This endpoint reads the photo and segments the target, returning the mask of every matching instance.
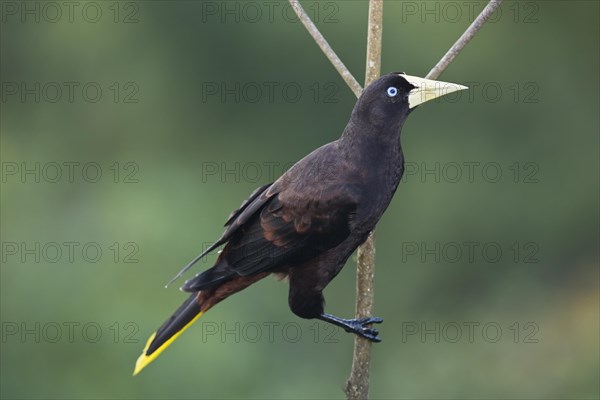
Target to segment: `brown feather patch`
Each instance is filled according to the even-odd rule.
[[[216,288],[199,292],[197,297],[199,305],[201,303],[201,311],[205,312],[221,301],[242,290],[261,279],[269,275],[269,271],[253,275],[236,277],[224,283]]]

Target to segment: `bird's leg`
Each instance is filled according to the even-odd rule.
[[[349,319],[343,319],[324,312],[324,299],[322,290],[327,284],[339,271],[338,266],[328,273],[322,272],[330,267],[329,261],[326,257],[323,261],[311,261],[301,267],[297,267],[290,272],[290,284],[289,301],[290,309],[297,315],[302,318],[312,319],[316,318],[342,328],[346,331],[354,333],[373,342],[379,342],[382,340],[378,337],[379,331],[369,326],[371,324],[383,322],[383,319],[374,317],[369,318]]]
[[[323,313],[317,318],[324,321],[343,328],[347,332],[351,332],[356,334],[373,342],[382,342],[378,335],[379,333],[377,329],[369,327],[367,325],[384,322],[382,318],[375,317],[371,317],[356,319],[343,319],[329,314]]]

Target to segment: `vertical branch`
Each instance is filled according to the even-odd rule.
[[[373,284],[375,261],[375,236],[373,231],[366,241],[358,249],[356,318],[372,317],[373,313],[373,305],[374,295]],[[371,344],[369,340],[356,336],[351,373],[344,390],[348,399],[364,399],[368,398],[370,374]],[[369,0],[369,11],[365,87],[380,76],[381,65],[381,51],[383,0]],[[324,53],[356,96],[360,96],[362,89],[360,85],[338,57],[297,0],[288,0],[300,20]],[[475,35],[500,5],[503,0],[490,0],[484,9],[463,34],[428,74],[425,78],[436,79],[449,65],[465,46]]]
[[[372,317],[373,313],[374,293],[373,283],[375,270],[375,235],[372,231],[367,240],[358,249],[357,275],[356,318]],[[350,376],[346,383],[345,392],[348,399],[366,399],[368,396],[370,377],[371,348],[372,344],[370,340],[355,335],[355,341],[352,366]],[[383,0],[369,0],[369,7],[367,49],[366,65],[365,88],[380,76],[381,64],[382,23],[383,9]]]
[[[356,287],[357,294],[356,301],[356,318],[361,318],[372,315],[373,303],[374,298],[373,283],[375,268],[375,235],[372,231],[367,240],[359,247],[358,252]],[[371,353],[371,342],[367,339],[355,335],[354,351],[350,376],[347,381],[344,389],[347,399],[367,399],[369,390]]]
[[[365,82],[365,88],[373,81],[379,78],[380,74],[381,66],[382,28],[383,4],[383,0],[370,0],[369,5],[368,27],[367,48]]]

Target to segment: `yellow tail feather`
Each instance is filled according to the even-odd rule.
[[[152,334],[148,340],[146,345],[142,353],[137,360],[133,374],[133,376],[138,374],[148,365],[153,361],[174,341],[179,337],[179,335],[195,322],[204,312],[201,312],[196,316],[180,330],[171,337],[150,355],[146,355],[147,350],[154,339],[156,334],[156,332]]]

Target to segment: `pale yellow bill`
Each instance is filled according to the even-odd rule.
[[[411,109],[423,103],[457,91],[468,89],[468,87],[458,84],[432,80],[403,74],[399,74],[403,77],[411,84],[417,88],[411,90],[408,97],[409,107]]]

